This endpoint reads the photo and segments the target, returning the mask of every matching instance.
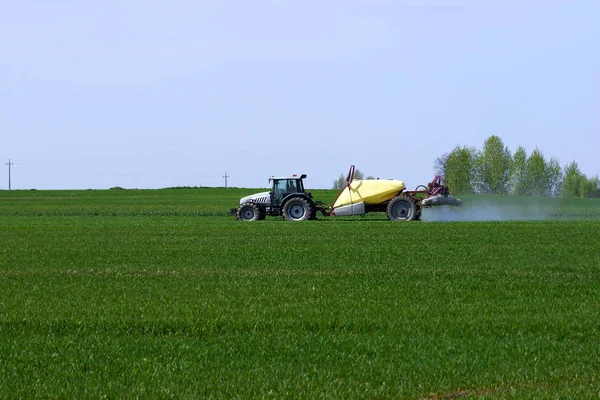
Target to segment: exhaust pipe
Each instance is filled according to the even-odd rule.
[[[451,195],[444,195],[440,194],[429,197],[425,199],[421,203],[423,207],[427,207],[447,205],[452,206],[461,206],[463,201]]]

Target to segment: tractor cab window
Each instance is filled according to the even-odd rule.
[[[284,180],[275,180],[273,183],[273,193],[279,195],[283,195],[286,191],[286,181]]]
[[[297,193],[298,191],[298,189],[296,185],[296,181],[294,180],[288,180],[286,184],[286,193]]]
[[[283,199],[285,195],[286,187],[286,180],[274,180],[273,182],[272,199],[274,204],[280,204]]]
[[[274,193],[284,195],[295,193],[302,192],[301,182],[296,181],[298,180],[287,179],[278,180],[274,181],[273,189]]]
[[[296,193],[303,193],[302,181],[297,179],[281,179],[279,180],[274,180],[273,183],[273,192],[272,192],[275,202],[278,203],[285,197],[289,194]]]

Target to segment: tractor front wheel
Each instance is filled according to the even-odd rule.
[[[283,215],[286,220],[291,221],[303,221],[309,219],[314,219],[316,214],[315,207],[307,199],[300,197],[289,199],[284,205],[283,208]]]
[[[251,221],[255,221],[260,219],[264,219],[264,214],[258,205],[253,203],[245,203],[240,206],[237,211],[236,216],[238,220]]]
[[[413,200],[408,197],[403,195],[395,196],[388,204],[387,209],[387,215],[389,220],[394,221],[409,221],[417,218],[417,207],[413,201]]]

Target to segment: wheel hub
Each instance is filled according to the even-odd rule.
[[[405,204],[399,203],[394,206],[394,214],[398,217],[405,218],[408,214],[408,209]]]
[[[293,218],[297,219],[301,218],[304,214],[304,207],[303,207],[300,205],[293,205],[290,209],[290,213]]]
[[[243,219],[249,220],[253,218],[254,216],[254,211],[250,208],[245,208],[247,209],[243,210],[242,215]]]

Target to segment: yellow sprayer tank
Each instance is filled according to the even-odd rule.
[[[363,203],[367,205],[373,205],[380,204],[393,198],[406,188],[403,181],[395,180],[353,180],[342,192],[337,199],[333,206],[333,210],[343,207],[355,204]]]

